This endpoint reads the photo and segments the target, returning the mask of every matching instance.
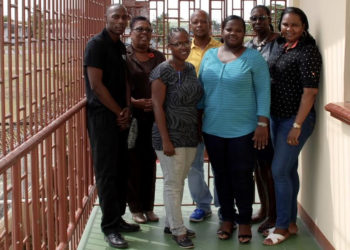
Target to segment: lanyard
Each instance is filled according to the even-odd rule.
[[[176,72],[178,73],[179,85],[181,85],[181,71]]]

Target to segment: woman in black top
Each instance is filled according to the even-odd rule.
[[[156,155],[152,145],[152,129],[154,118],[152,106],[151,91],[149,79],[150,72],[158,65],[165,60],[164,54],[149,47],[152,34],[152,28],[148,18],[141,16],[135,16],[130,23],[130,36],[132,44],[127,47],[128,80],[131,86],[131,101],[133,108],[133,116],[137,121],[138,131],[134,147],[129,150],[130,173],[129,174],[127,199],[130,211],[131,211],[133,220],[138,223],[155,222],[159,220],[158,216],[153,211],[155,191],[156,171]]]
[[[262,233],[263,231],[272,227],[275,225],[276,215],[276,206],[274,185],[272,176],[271,167],[273,155],[273,149],[271,141],[270,139],[268,145],[264,148],[260,150],[256,150],[257,155],[256,168],[254,174],[261,203],[261,207],[257,213],[252,216],[252,223],[258,223],[264,220],[268,216],[264,223],[259,226],[258,232]],[[271,13],[269,8],[263,5],[256,5],[251,11],[251,15],[250,19],[253,30],[255,32],[255,36],[244,45],[247,47],[257,49],[262,55],[267,62],[269,59],[273,42],[280,34],[273,32],[273,27],[271,23]]]
[[[299,179],[297,170],[298,166],[298,157],[301,150],[306,141],[313,131],[315,123],[315,113],[314,104],[318,89],[322,60],[314,39],[308,32],[308,21],[304,12],[298,8],[290,7],[284,10],[281,16],[279,27],[282,36],[275,41],[269,61],[271,80],[271,134],[275,152],[272,165],[273,178],[275,183],[277,216],[276,227],[270,230],[268,236],[263,243],[267,245],[275,245],[287,239],[291,234],[295,234],[298,230],[296,223],[297,211],[297,197],[299,189]]]

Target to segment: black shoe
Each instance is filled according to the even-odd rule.
[[[109,246],[116,248],[120,248],[123,249],[128,247],[128,244],[120,233],[111,233],[107,235],[105,235],[105,239],[107,243],[108,241]]]
[[[178,237],[173,235],[172,237],[175,242],[182,248],[191,249],[189,248],[194,248],[194,245],[191,239],[189,239],[186,235],[184,238],[180,239],[178,239]]]
[[[140,226],[136,224],[133,224],[125,222],[123,219],[121,219],[119,225],[117,229],[118,232],[135,232],[140,231]]]
[[[192,230],[186,228],[187,232],[186,230],[186,236],[189,238],[194,238],[196,237],[196,233]],[[172,233],[169,227],[165,227],[164,229],[164,233],[167,234],[172,234]]]

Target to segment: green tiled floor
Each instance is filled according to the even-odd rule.
[[[194,207],[190,206],[183,206],[182,209],[186,226],[195,231],[197,236],[193,241],[195,245],[195,249],[206,250],[213,250],[240,249],[244,250],[255,249],[263,249],[304,250],[312,250],[321,249],[300,220],[297,222],[300,230],[297,236],[293,236],[285,242],[276,246],[270,247],[262,245],[263,237],[256,232],[258,225],[253,225],[253,237],[250,244],[242,245],[238,243],[236,230],[231,239],[224,241],[217,239],[216,235],[216,231],[218,227],[218,219],[216,215],[216,209],[213,207],[213,216],[200,223],[192,223],[188,222],[188,218]],[[129,243],[129,249],[146,250],[163,250],[180,249],[171,238],[169,235],[163,234],[164,216],[164,207],[156,207],[155,210],[160,217],[160,221],[156,223],[152,223],[141,225],[142,230],[140,232],[123,234]],[[104,240],[100,228],[101,211],[97,205],[93,210],[79,246],[78,250],[112,250]],[[127,221],[131,222],[131,216],[127,208],[127,212],[124,217]]]

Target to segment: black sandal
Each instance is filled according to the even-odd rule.
[[[232,232],[229,232],[222,230],[219,229],[217,232],[218,238],[221,240],[226,240],[230,238],[231,238],[232,234]]]
[[[245,244],[250,242],[252,237],[252,235],[238,235],[239,242],[242,244]]]
[[[245,244],[250,242],[252,238],[251,227],[250,225],[239,225],[240,229],[239,227],[238,239],[241,244]],[[248,226],[246,227],[249,228],[250,234],[248,233],[247,235],[247,230],[245,233],[241,233],[241,228],[242,227],[244,226]],[[242,230],[242,231],[246,231],[244,230]]]

